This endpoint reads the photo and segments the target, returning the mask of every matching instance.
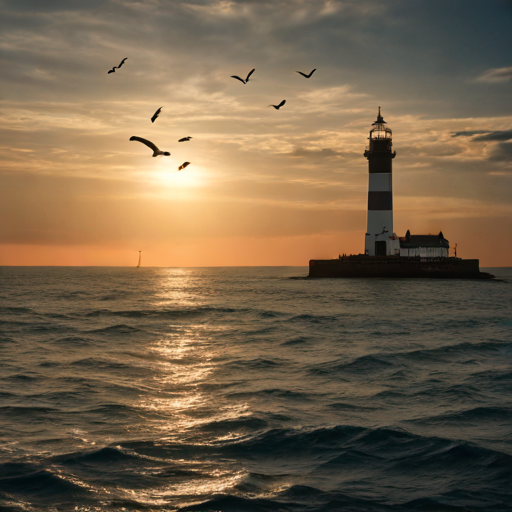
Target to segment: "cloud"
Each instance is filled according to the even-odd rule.
[[[319,158],[343,158],[343,153],[339,151],[329,148],[315,149],[313,150],[302,147],[297,147],[290,153],[288,153],[288,156],[295,157],[302,157],[318,159]]]
[[[30,12],[39,12],[46,13],[58,11],[84,10],[84,4],[83,0],[46,0],[42,1],[38,0],[3,0],[3,7],[13,11]],[[105,3],[104,0],[88,0],[87,5],[87,9],[98,7]]]
[[[511,200],[500,173],[509,172],[512,97],[506,87],[485,87],[467,83],[467,77],[507,61],[509,30],[496,5],[490,7],[472,0],[461,10],[458,2],[444,6],[440,17],[441,0],[394,0],[390,2],[346,0],[95,0],[0,0],[0,61],[5,72],[0,75],[0,154],[3,187],[0,191],[3,218],[15,218],[3,227],[18,241],[89,242],[129,238],[135,229],[142,237],[151,224],[151,236],[169,239],[184,232],[191,238],[207,231],[211,236],[266,233],[282,213],[289,220],[273,232],[283,235],[300,231],[302,224],[313,232],[328,224],[354,226],[342,211],[358,212],[364,231],[368,167],[362,152],[379,104],[394,134],[397,197],[437,197],[450,193],[462,199],[477,198],[488,204]],[[170,159],[153,159],[147,149],[128,140],[131,135],[145,136],[172,153]],[[509,80],[509,67],[483,72],[488,83]],[[257,68],[246,87],[229,77],[246,73]],[[106,71],[125,57],[130,58],[119,72],[108,75]],[[185,160],[194,163],[185,174],[176,172],[177,166]],[[189,177],[201,185],[193,189],[175,180]],[[278,113],[267,105],[284,99],[288,102]],[[165,108],[154,125],[149,118],[160,105]],[[294,72],[318,69],[308,81]],[[177,144],[179,137],[193,135],[191,143]],[[429,199],[420,205],[428,212]],[[489,144],[472,144],[476,140],[493,142]]]
[[[476,81],[481,82],[494,83],[498,83],[510,81],[512,78],[512,67],[505,67],[501,68],[493,68],[486,71],[482,74],[476,78]]]
[[[490,130],[470,130],[468,131],[459,131],[452,135],[452,137],[468,137],[480,134],[484,134],[489,133]]]
[[[495,146],[490,154],[490,160],[501,162],[502,161],[508,162],[512,161],[512,142],[501,142]]]
[[[477,130],[459,131],[452,135],[452,137],[471,137],[477,135],[472,141],[485,142],[495,142],[507,141],[512,139],[512,129],[508,130],[498,130],[494,131],[488,130]]]
[[[512,130],[506,130],[502,131],[496,131],[489,133],[485,135],[481,135],[473,139],[473,141],[507,141],[512,139]]]

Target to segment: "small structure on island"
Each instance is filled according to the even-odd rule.
[[[491,274],[480,272],[478,259],[464,260],[456,257],[449,257],[450,244],[441,231],[438,235],[411,235],[409,229],[404,237],[398,237],[393,231],[392,162],[396,155],[392,145],[392,132],[384,120],[379,106],[377,118],[373,124],[369,134],[369,144],[364,153],[368,161],[369,180],[368,193],[367,222],[364,254],[352,255],[344,255],[332,260],[309,260],[309,277],[421,277],[444,278],[470,278],[487,279],[494,278]]]
[[[442,231],[437,235],[412,235],[408,229],[405,236],[399,238],[400,246],[400,257],[440,258],[448,258],[450,245],[448,240],[445,239]]]

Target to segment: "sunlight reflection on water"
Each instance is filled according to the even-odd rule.
[[[20,281],[0,290],[14,307],[0,307],[0,320],[7,335],[0,335],[2,398],[0,421],[7,464],[0,464],[4,472],[20,471],[12,478],[0,473],[0,508],[8,503],[5,492],[16,494],[29,510],[72,510],[70,503],[96,510],[167,510],[204,503],[204,510],[262,509],[260,499],[270,500],[268,510],[320,509],[333,499],[350,505],[352,496],[369,498],[367,510],[391,501],[404,503],[421,494],[437,506],[439,481],[454,482],[443,494],[449,502],[462,489],[458,505],[478,492],[497,503],[511,481],[504,464],[489,473],[489,457],[506,462],[511,450],[504,440],[510,429],[510,401],[503,391],[510,379],[509,284],[475,283],[287,280],[300,271],[287,269],[142,269],[23,269],[14,271]],[[416,464],[419,452],[425,465]]]

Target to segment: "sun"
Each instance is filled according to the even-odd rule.
[[[203,170],[200,166],[196,166],[192,163],[186,168],[178,172],[178,166],[175,162],[171,162],[172,165],[165,163],[160,164],[157,173],[157,179],[166,186],[175,188],[176,189],[185,189],[198,188],[203,186],[204,182],[203,178],[204,174]]]

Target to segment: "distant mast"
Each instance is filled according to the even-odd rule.
[[[139,256],[138,263],[136,267],[136,268],[140,268],[141,264],[141,252],[143,251],[139,251]]]

